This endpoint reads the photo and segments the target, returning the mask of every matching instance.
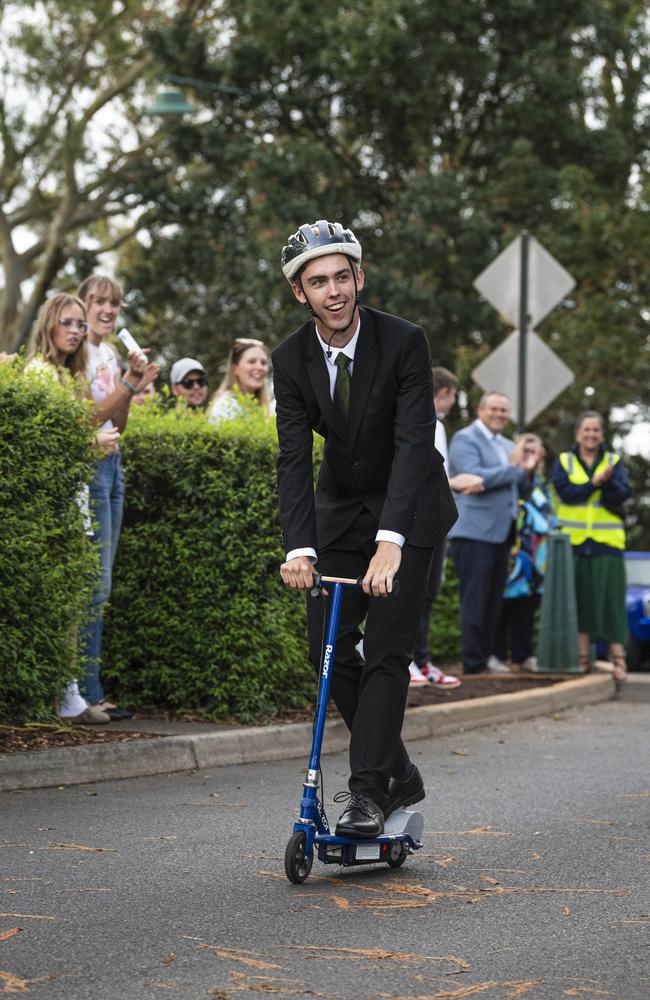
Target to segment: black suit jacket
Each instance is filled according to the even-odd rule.
[[[278,475],[281,520],[286,551],[310,546],[317,550],[337,539],[365,508],[375,516],[379,528],[401,533],[412,545],[431,547],[447,533],[457,516],[442,460],[434,445],[435,422],[430,353],[423,329],[402,319],[370,308],[362,308],[360,329],[353,366],[348,424],[331,399],[327,363],[312,320],[308,321],[277,347],[272,354],[279,444]],[[325,438],[324,456],[314,495],[312,458],[313,430]]]

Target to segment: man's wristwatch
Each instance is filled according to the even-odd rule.
[[[121,377],[121,384],[126,386],[130,391],[133,396],[137,391],[137,387],[133,385],[127,380],[126,376]]]

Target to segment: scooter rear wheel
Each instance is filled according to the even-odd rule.
[[[300,884],[306,880],[310,873],[313,861],[313,855],[306,856],[305,851],[307,840],[306,833],[299,831],[292,835],[288,842],[285,854],[285,871],[288,878],[293,884]]]
[[[398,868],[402,866],[408,856],[408,850],[405,846],[401,846],[399,852],[395,851],[395,856],[390,856],[387,860],[388,865],[393,868]]]

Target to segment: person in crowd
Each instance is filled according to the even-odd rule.
[[[544,449],[541,439],[533,433],[524,433],[515,438],[514,461],[530,456],[535,459],[530,493],[525,500],[520,498],[515,543],[511,556],[511,564],[504,591],[502,604],[493,647],[494,653],[487,663],[497,668],[511,656],[512,670],[534,671],[538,668],[533,648],[533,636],[535,615],[540,605],[546,569],[548,548],[547,537],[555,521],[551,496],[543,475]]]
[[[89,390],[85,379],[87,360],[86,335],[88,327],[84,303],[74,296],[64,293],[58,293],[51,296],[41,307],[37,316],[27,355],[26,371],[45,371],[61,381],[71,381],[81,396],[89,397]],[[67,687],[63,694],[59,708],[60,717],[72,722],[91,724],[104,724],[110,722],[110,716],[98,705],[90,705],[79,692],[78,683],[75,679]],[[115,428],[100,431],[96,435],[97,444],[107,456],[113,454],[118,447],[119,431]],[[76,499],[86,519],[86,530],[90,532],[89,493],[87,484],[82,485]]]
[[[289,238],[281,254],[282,269],[297,299],[312,316],[272,352],[279,446],[278,467],[279,504],[286,558],[281,567],[282,580],[289,588],[311,589],[315,566],[321,574],[363,579],[361,588],[347,591],[343,599],[332,681],[332,696],[350,731],[349,801],[336,826],[336,834],[372,838],[383,831],[384,818],[396,808],[419,801],[425,794],[421,776],[400,739],[409,682],[408,667],[433,550],[457,516],[434,436],[435,421],[429,349],[423,330],[410,322],[357,304],[364,282],[361,245],[350,230],[323,220],[303,226]],[[326,600],[308,599],[308,633],[311,662],[319,668]],[[314,430],[326,439],[316,490],[313,483],[312,446]],[[383,600],[390,593],[399,570],[399,592],[390,600]],[[365,618],[364,657],[357,650]]]
[[[416,636],[412,661],[409,668],[411,686],[421,686],[430,682],[438,691],[448,691],[460,686],[461,682],[457,677],[446,673],[432,663],[429,643],[432,609],[442,583],[446,558],[447,543],[445,538],[434,550],[426,591],[425,601]],[[436,415],[435,446],[442,456],[448,475],[448,453],[447,436],[443,421],[455,405],[458,388],[458,379],[452,372],[442,366],[435,366],[432,370],[434,393],[434,410]],[[453,491],[464,493],[482,491],[482,477],[469,473],[461,473],[450,484]]]
[[[605,448],[605,426],[601,414],[592,410],[583,412],[578,418],[575,427],[575,443],[572,449],[559,455],[552,469],[552,482],[560,500],[557,510],[558,527],[569,535],[573,550],[578,618],[580,664],[585,673],[591,669],[591,643],[603,642],[608,645],[615,680],[620,683],[626,679],[625,641],[626,627],[624,551],[625,537],[623,504],[632,496],[627,473],[619,454]]]
[[[273,409],[270,396],[268,379],[269,369],[269,359],[267,349],[262,341],[248,338],[236,338],[228,355],[226,373],[209,406],[208,419],[216,425],[223,419],[233,419],[241,413],[243,408],[238,397],[247,396],[255,398],[265,414],[271,413]]]
[[[140,389],[133,395],[132,401],[132,405],[140,405],[149,400],[154,400],[156,397],[156,392],[155,385],[152,381]]]
[[[207,374],[201,362],[193,358],[185,357],[176,361],[171,369],[170,378],[171,392],[176,398],[185,400],[186,405],[197,410],[205,405],[208,394],[208,381]]]
[[[86,377],[93,402],[93,418],[101,430],[117,429],[121,434],[126,426],[132,397],[142,388],[157,378],[160,366],[145,359],[137,352],[129,352],[126,372],[122,376],[117,352],[106,340],[114,331],[123,300],[123,290],[115,279],[95,273],[83,281],[78,294],[86,309],[88,332]],[[92,595],[88,618],[81,631],[81,653],[85,670],[82,686],[84,695],[91,705],[98,705],[114,720],[130,718],[130,712],[106,700],[100,677],[101,648],[104,606],[110,595],[112,570],[121,528],[124,499],[124,483],[120,452],[119,447],[97,463],[95,474],[90,486],[91,510],[96,527],[92,540],[99,547],[100,573]]]
[[[490,391],[483,394],[478,404],[477,419],[468,427],[456,433],[451,442],[449,456],[450,479],[462,473],[473,473],[483,480],[481,492],[456,493],[459,517],[450,534],[450,550],[459,579],[461,602],[461,650],[464,673],[509,672],[507,667],[497,668],[489,666],[508,568],[510,549],[514,539],[519,497],[530,492],[535,459],[515,450],[515,443],[502,435],[510,419],[510,402],[501,392]]]

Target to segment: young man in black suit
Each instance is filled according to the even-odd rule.
[[[429,347],[422,329],[400,318],[358,305],[358,294],[364,286],[360,245],[352,233],[338,223],[318,222],[300,227],[282,250],[282,268],[297,300],[308,308],[313,317],[278,346],[272,355],[279,441],[278,486],[286,559],[281,568],[282,581],[291,588],[310,589],[315,567],[321,574],[363,578],[362,589],[346,592],[342,606],[331,694],[350,731],[350,800],[336,827],[337,834],[371,838],[382,832],[385,815],[425,797],[421,775],[410,760],[400,737],[409,683],[409,665],[433,550],[457,516],[440,455],[434,447],[435,420]],[[320,663],[324,602],[308,599],[309,655],[317,669]],[[312,445],[314,430],[326,440],[315,493],[313,486]],[[356,651],[365,618],[364,658]],[[380,600],[390,595],[399,569],[399,594],[390,600]]]

